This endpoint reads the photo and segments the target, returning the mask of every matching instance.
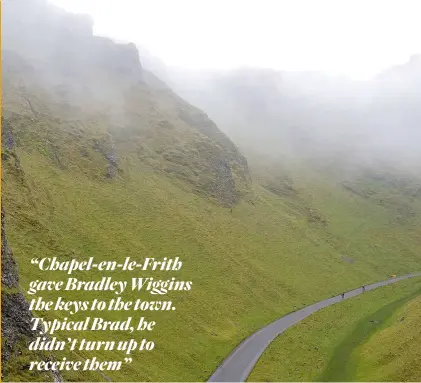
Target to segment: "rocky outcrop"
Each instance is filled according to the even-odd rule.
[[[3,144],[7,150],[13,150],[15,146],[15,141],[9,121],[2,116],[1,121],[1,126],[2,140]]]
[[[5,223],[5,215],[3,207],[1,213],[1,237],[2,275],[2,285],[3,285],[9,288],[17,288],[19,282],[18,271],[16,263],[14,259],[12,251],[9,246],[7,240],[6,236]]]
[[[111,179],[115,177],[120,170],[117,163],[117,155],[115,150],[115,146],[113,142],[111,137],[109,137],[109,140],[104,140],[101,142],[97,140],[94,140],[93,149],[98,152],[102,154],[107,161],[108,162],[106,172],[106,177]]]
[[[93,35],[92,20],[88,17],[69,14],[44,1],[6,0],[4,4],[5,15],[3,24],[4,110],[18,122],[26,119],[25,123],[13,123],[21,150],[36,150],[46,156],[62,171],[78,170],[86,174],[94,174],[117,181],[116,175],[122,173],[116,158],[129,176],[128,166],[135,166],[134,157],[159,172],[189,183],[192,191],[203,194],[224,206],[232,206],[249,190],[251,183],[247,162],[233,143],[205,113],[189,104],[172,91],[168,86],[142,67],[135,44],[119,44],[108,38]],[[12,145],[12,141],[6,136],[6,142]]]
[[[18,268],[11,249],[7,241],[5,225],[5,213],[2,206],[1,215],[1,246],[2,268],[2,288],[1,297],[2,301],[1,320],[2,354],[1,352],[2,370],[2,381],[14,381],[21,380],[20,374],[27,369],[27,359],[23,356],[28,353],[27,346],[28,341],[33,340],[37,334],[31,328],[32,313],[29,309],[29,305],[19,288],[19,281]],[[31,381],[37,380],[61,382],[62,378],[58,372],[44,373],[34,372],[30,373]],[[48,355],[41,355],[31,352],[31,358],[48,359],[52,357]],[[22,376],[28,376],[26,371]]]
[[[14,258],[13,253],[8,244],[6,236],[5,223],[5,214],[2,207],[1,216],[1,232],[2,280],[2,336],[2,366],[7,363],[11,355],[17,351],[16,348],[23,339],[34,336],[31,330],[31,320],[32,316],[29,310],[29,306],[21,292],[18,291],[19,283],[18,269]]]

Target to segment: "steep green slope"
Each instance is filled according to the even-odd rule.
[[[394,312],[392,317],[362,345],[356,349],[352,355],[352,359],[354,363],[358,367],[353,376],[355,380],[376,381],[417,381],[421,379],[421,365],[419,357],[420,349],[420,333],[419,320],[421,312],[421,296],[418,296],[407,303]]]
[[[4,204],[8,213],[9,241],[15,250],[23,287],[32,279],[41,278],[28,263],[33,256],[86,257],[90,256],[122,260],[127,256],[180,256],[186,264],[177,277],[194,280],[194,289],[186,296],[169,295],[179,309],[173,314],[148,315],[158,319],[159,326],[153,336],[158,346],[155,351],[141,356],[133,367],[112,376],[113,380],[204,380],[241,339],[260,326],[293,309],[355,286],[384,278],[391,273],[402,273],[419,269],[419,238],[408,229],[395,223],[395,216],[385,209],[330,184],[306,183],[324,210],[315,211],[314,205],[304,204],[312,198],[303,191],[281,199],[271,192],[256,186],[256,198],[251,202],[241,201],[232,212],[186,190],[147,167],[131,168],[130,176],[124,175],[114,180],[94,178],[77,168],[60,169],[51,158],[34,150],[18,147],[15,152],[20,160],[20,171],[16,169],[12,155],[5,161],[4,184]],[[67,298],[81,298],[79,294],[68,293]],[[172,360],[171,364],[162,365],[159,360]],[[82,374],[79,379],[89,379]]]
[[[418,197],[391,186],[394,175],[387,175],[385,182],[373,186],[376,192],[367,189],[368,175],[360,185],[353,179],[347,183],[333,174],[297,165],[286,170],[275,170],[252,181],[246,161],[234,145],[204,113],[186,103],[148,72],[142,69],[132,46],[120,46],[107,39],[92,36],[91,22],[50,7],[43,1],[3,1],[8,10],[3,25],[4,37],[3,74],[3,199],[8,230],[8,241],[18,263],[21,289],[25,289],[31,280],[45,278],[28,262],[33,257],[54,256],[64,259],[93,257],[122,261],[126,257],[181,257],[185,266],[173,276],[193,281],[193,290],[187,294],[168,293],[178,310],[170,313],[160,312],[146,315],[159,324],[151,337],[157,345],[154,351],[135,356],[132,364],[105,377],[97,373],[63,374],[65,379],[101,381],[108,377],[115,381],[203,381],[242,339],[264,324],[294,309],[364,283],[384,279],[388,274],[418,271],[421,259],[419,248],[420,201]],[[19,365],[12,364],[3,380],[24,379]],[[121,353],[97,351],[96,356],[103,359],[121,358]],[[133,334],[107,333],[109,339],[130,339]],[[80,299],[88,294],[81,292],[68,292],[62,298]],[[62,318],[64,313],[45,313],[48,319]],[[411,190],[420,190],[417,182],[408,180]],[[103,341],[100,332],[85,335]],[[108,318],[122,319],[123,315],[115,311]],[[142,294],[130,293],[127,298],[145,298]],[[87,354],[73,354],[66,357],[87,358]],[[114,278],[126,278],[124,273],[114,272]],[[59,336],[65,339],[72,334],[61,332]],[[91,279],[100,280],[100,272]],[[52,299],[56,294],[44,293]]]
[[[31,371],[21,368],[27,365],[29,361],[35,357],[41,359],[52,358],[49,352],[40,351],[29,353],[27,349],[27,342],[34,340],[36,336],[36,332],[31,330],[31,321],[33,317],[30,312],[28,303],[19,288],[19,274],[13,252],[10,248],[7,240],[4,209],[2,207],[1,216],[1,235],[2,289],[1,293],[2,307],[1,319],[2,351],[1,356],[2,368],[2,377],[7,377],[16,376],[16,371],[20,371],[17,379],[29,381],[47,381],[54,380],[59,381],[62,376],[58,373]]]
[[[312,315],[279,336],[269,347],[261,357],[248,379],[250,381],[410,381],[409,377],[419,376],[420,369],[410,362],[416,360],[418,332],[408,333],[406,339],[413,345],[405,351],[407,362],[397,366],[405,359],[400,354],[404,340],[380,344],[378,337],[390,331],[388,327],[392,324],[393,328],[403,325],[398,323],[402,316],[397,317],[414,297],[421,294],[421,279],[417,278],[410,281],[399,282],[395,285],[386,286],[324,309]],[[377,355],[367,353],[369,345],[378,351]],[[380,359],[382,353],[388,355],[389,359]]]
[[[123,260],[127,256],[179,256],[186,264],[175,276],[194,281],[194,289],[186,296],[169,294],[178,309],[174,314],[147,315],[150,319],[157,318],[159,325],[154,335],[158,347],[155,351],[141,356],[133,367],[128,367],[120,374],[110,374],[113,380],[201,380],[206,378],[217,365],[241,339],[260,326],[293,309],[360,284],[385,278],[389,274],[417,270],[419,266],[418,243],[406,233],[405,239],[388,226],[391,217],[362,200],[354,201],[338,188],[334,202],[325,209],[327,222],[324,226],[310,220],[302,202],[284,201],[261,188],[254,203],[242,202],[230,211],[186,191],[147,168],[132,170],[130,177],[112,181],[92,179],[75,169],[62,171],[44,155],[17,149],[24,174],[22,180],[13,173],[13,164],[7,161],[4,177],[4,204],[8,213],[9,241],[14,248],[20,271],[22,287],[31,280],[43,277],[42,273],[36,273],[28,260],[35,256],[88,257]],[[335,210],[341,204],[350,222],[346,230],[335,226]],[[367,208],[374,219],[365,221],[356,219]],[[68,292],[66,298],[80,299],[83,295]],[[172,360],[171,364],[162,365],[159,360]],[[118,334],[119,339],[131,336]],[[365,230],[356,230],[360,224]]]
[[[92,35],[92,21],[76,15],[71,15],[40,0],[9,0],[4,3],[6,14],[3,23],[3,104],[5,117],[18,124],[29,124],[16,133],[15,139],[40,145],[45,140],[49,141],[46,149],[63,168],[71,165],[65,154],[68,142],[72,141],[77,147],[72,157],[86,157],[76,161],[86,162],[93,157],[89,150],[92,145],[106,163],[108,177],[122,170],[126,162],[140,162],[188,183],[194,191],[210,197],[225,206],[233,206],[249,188],[250,180],[246,161],[234,145],[203,112],[185,102],[155,77],[141,67],[137,51],[133,44],[120,45],[107,38]],[[49,126],[48,134],[39,129],[38,125]],[[22,122],[22,115],[30,119]]]

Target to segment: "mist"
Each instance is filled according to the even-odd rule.
[[[2,46],[3,60],[3,86],[4,102],[7,110],[17,111],[30,102],[30,114],[57,115],[62,121],[93,120],[117,130],[132,123],[132,107],[127,101],[135,86],[144,87],[145,81],[136,47],[133,43],[118,44],[109,37],[93,35],[94,21],[90,15],[72,14],[44,0],[5,0],[4,5]],[[142,106],[136,108],[141,111]]]
[[[203,110],[248,155],[269,157],[281,161],[291,158],[303,158],[333,163],[352,163],[358,165],[388,163],[403,169],[418,167],[421,161],[418,147],[421,142],[419,106],[421,65],[419,56],[421,27],[417,18],[418,3],[414,1],[328,1],[278,1],[218,2],[182,0],[176,4],[164,0],[131,2],[124,0],[118,8],[111,1],[85,1],[52,0],[52,2],[74,12],[91,13],[95,34],[135,43],[139,50],[141,64],[189,102]]]
[[[50,1],[77,11],[89,11],[91,15],[69,14],[57,7],[47,15],[30,14],[26,1],[5,2],[3,48],[5,69],[20,67],[20,54],[30,65],[20,69],[20,80],[29,88],[36,86],[48,94],[51,107],[57,107],[65,118],[76,119],[79,114],[90,116],[104,115],[114,131],[135,129],[135,116],[149,119],[150,101],[146,95],[151,86],[164,89],[165,85],[193,105],[204,111],[234,142],[249,159],[266,158],[279,163],[299,159],[330,166],[393,166],[403,171],[420,169],[421,161],[421,109],[421,59],[415,50],[418,43],[414,38],[418,23],[414,23],[412,2],[388,3],[371,2],[364,15],[360,14],[362,3],[345,3],[360,27],[348,24],[340,25],[346,15],[331,2],[319,2],[317,7],[304,4],[314,11],[315,19],[305,27],[301,24],[308,19],[297,5],[284,1],[281,5],[287,16],[276,14],[274,2],[264,1],[259,9],[256,2],[248,2],[238,19],[227,17],[238,13],[238,4],[229,6],[219,26],[214,22],[215,34],[209,33],[204,37],[207,21],[194,23],[195,31],[190,30],[191,39],[182,39],[191,24],[181,27],[183,18],[176,18],[189,5],[200,15],[199,10],[189,2],[181,3],[180,9],[170,8],[179,27],[174,26],[174,35],[163,34],[163,25],[155,22],[159,8],[149,2],[138,2],[144,7],[137,23],[132,17],[127,17],[125,27],[119,22],[135,5],[113,9],[112,3]],[[254,32],[242,35],[255,10],[256,15]],[[378,9],[383,6],[375,32],[369,29]],[[210,14],[217,15],[222,4],[216,2],[214,8],[207,4]],[[393,19],[398,28],[386,28],[386,22]],[[334,20],[322,16],[327,9],[333,12]],[[258,26],[265,25],[265,16],[270,27],[257,30]],[[116,44],[118,39],[125,39],[130,43]],[[235,33],[230,30],[228,22],[238,29]],[[151,51],[161,52],[164,57],[159,57]],[[283,34],[277,45],[277,33]],[[282,20],[286,22],[282,27],[276,24]],[[32,99],[32,105],[37,107],[37,99]],[[141,20],[151,19],[140,27]],[[165,13],[164,21],[172,25]],[[298,57],[295,51],[306,53]],[[48,1],[34,0],[40,4]]]
[[[169,66],[176,66],[191,69],[232,69],[243,66],[248,66],[288,71],[319,71],[350,76],[354,78],[368,78],[392,66],[406,62],[411,54],[421,51],[421,44],[418,38],[421,32],[418,16],[418,2],[414,0],[365,0],[319,0],[315,2],[311,0],[232,0],[228,2],[220,0],[180,0],[175,3],[171,0],[139,1],[122,0],[117,3],[110,0],[51,0],[51,2],[74,12],[91,14],[95,21],[94,30],[95,34],[132,42],[145,47]]]
[[[362,166],[394,166],[402,170],[419,169],[421,162],[421,114],[419,106],[421,101],[421,56],[413,55],[405,64],[391,67],[370,80],[356,80],[349,77],[314,71],[281,71],[251,67],[244,67],[233,70],[194,71],[166,66],[163,62],[153,57],[145,48],[139,48],[141,59],[145,67],[167,81],[173,89],[190,102],[202,109],[250,156],[263,156],[282,161],[288,158],[305,158],[313,162],[324,162]]]

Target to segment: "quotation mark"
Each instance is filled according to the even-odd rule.
[[[39,263],[39,259],[37,258],[32,258],[31,260],[31,264],[38,264]]]
[[[128,364],[132,362],[132,358],[124,358],[126,364],[127,363]]]

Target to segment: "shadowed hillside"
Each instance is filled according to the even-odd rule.
[[[92,20],[83,16],[69,14],[40,0],[4,0],[3,5],[3,60],[2,181],[8,245],[13,251],[20,277],[13,280],[24,293],[30,281],[45,279],[46,275],[29,264],[32,257],[55,256],[63,260],[95,258],[121,261],[128,257],[181,257],[184,267],[173,275],[179,279],[193,281],[192,291],[182,296],[172,292],[167,295],[178,309],[174,312],[150,312],[147,319],[159,323],[153,335],[157,348],[151,352],[134,355],[132,364],[104,376],[96,372],[63,372],[63,380],[84,381],[204,381],[238,343],[256,329],[287,312],[347,289],[384,278],[393,273],[400,274],[419,270],[421,241],[419,234],[421,205],[418,179],[402,174],[393,167],[365,173],[354,168],[343,172],[323,161],[310,165],[305,158],[285,157],[284,161],[272,163],[254,157],[251,172],[245,158],[233,143],[204,112],[189,104],[149,71],[143,68],[134,44],[122,45],[92,34]],[[28,355],[24,353],[22,359],[10,357],[3,369],[4,381],[25,380]],[[87,359],[91,353],[79,351],[71,354],[57,352],[56,358]],[[261,96],[243,89],[241,101],[248,100],[251,109]],[[110,340],[129,340],[134,334],[108,332],[105,337]],[[84,300],[86,291],[63,292],[64,299]],[[121,351],[98,352],[97,358],[121,359]],[[252,120],[245,128],[254,127],[266,141],[261,122]],[[147,299],[143,292],[127,292],[126,300]],[[80,332],[79,336],[102,341],[105,334]],[[48,312],[47,319],[63,319],[64,313]],[[108,320],[122,320],[121,312],[109,312]],[[115,271],[115,279],[128,278],[124,272]],[[102,273],[92,273],[88,278],[99,281]],[[55,292],[44,292],[45,299],[55,299]],[[65,339],[72,335],[63,331],[56,335]],[[84,313],[76,313],[71,319],[84,319]],[[104,291],[103,300],[112,299],[112,294]],[[61,278],[62,274],[51,272],[49,278]],[[13,355],[16,344],[12,341],[9,355]],[[264,115],[262,102],[256,116]],[[236,116],[247,119],[241,110]],[[157,279],[168,275],[155,273]]]
[[[22,144],[33,145],[35,140],[61,167],[70,166],[63,152],[69,149],[61,147],[70,140],[81,154],[72,160],[75,167],[96,157],[103,162],[108,176],[123,172],[129,161],[143,163],[189,184],[197,192],[211,197],[225,206],[233,206],[251,185],[246,161],[234,145],[203,112],[186,103],[153,75],[141,67],[137,50],[133,44],[119,45],[107,38],[92,36],[92,22],[89,18],[68,14],[39,0],[33,1],[5,1],[3,57],[4,82],[3,86],[5,117],[12,127],[31,121],[30,128],[23,131],[11,128],[10,134]],[[61,127],[48,132],[45,125],[57,125]]]

